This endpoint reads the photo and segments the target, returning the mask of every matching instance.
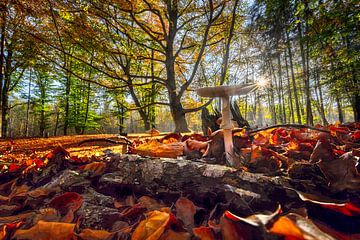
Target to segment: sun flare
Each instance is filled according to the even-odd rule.
[[[256,84],[259,85],[257,86],[262,88],[265,87],[269,84],[269,80],[264,78],[262,78],[258,80]]]

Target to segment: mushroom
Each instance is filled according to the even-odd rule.
[[[210,97],[212,98],[217,97],[221,97],[222,107],[222,121],[220,127],[223,131],[224,138],[225,154],[226,160],[229,166],[238,166],[241,164],[235,161],[233,147],[232,128],[231,119],[230,100],[230,96],[239,95],[245,95],[253,91],[258,88],[258,84],[240,84],[242,85],[226,86],[206,87],[197,89],[197,94],[202,97]]]

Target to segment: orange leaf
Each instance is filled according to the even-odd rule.
[[[158,240],[165,230],[168,225],[170,218],[170,214],[168,213],[155,210],[151,212],[147,213],[147,218],[139,223],[139,224],[135,230],[131,238],[131,240]]]
[[[80,232],[82,233],[76,234],[83,240],[104,240],[109,238],[113,233],[107,232],[109,231],[101,230],[84,229]]]
[[[293,221],[288,218],[284,216],[282,216],[275,222],[274,223],[270,229],[270,232],[276,234],[284,236],[287,238],[297,240],[303,240],[304,238],[301,230],[297,227]]]
[[[212,230],[212,228],[208,227],[200,226],[202,227],[194,228],[193,227],[193,232],[195,236],[201,240],[216,240],[215,236]]]
[[[88,164],[87,164],[79,167],[79,169],[83,170],[90,171],[96,174],[102,174],[105,170],[106,164],[103,162],[93,162]]]
[[[18,239],[26,239],[47,240],[63,240],[72,239],[74,232],[75,224],[55,222],[46,222],[41,220],[35,225],[29,229],[20,229],[16,231],[13,237],[13,238]]]

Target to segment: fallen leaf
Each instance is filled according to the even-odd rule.
[[[0,224],[5,224],[15,222],[19,222],[27,218],[35,215],[35,213],[33,212],[27,212],[29,213],[24,213],[16,215],[10,216],[0,217]]]
[[[96,230],[88,229],[84,229],[78,234],[75,235],[79,237],[80,237],[81,240],[104,240],[110,238],[113,233],[103,230]]]
[[[184,197],[180,197],[176,202],[175,205],[176,211],[176,215],[178,219],[182,220],[186,228],[190,229],[194,227],[194,216],[196,212],[196,207],[193,202],[188,199]]]
[[[170,214],[168,213],[155,210],[146,214],[146,219],[141,221],[135,230],[131,238],[131,240],[158,240],[160,237],[164,232],[169,223],[170,219]]]
[[[283,216],[279,218],[274,223],[270,229],[269,231],[272,233],[283,236],[287,237],[289,239],[300,240],[304,239],[302,232],[296,225],[296,224],[287,217],[285,216]]]
[[[323,159],[319,162],[317,164],[331,186],[332,190],[337,191],[341,191],[346,189],[351,190],[360,190],[360,175],[357,171],[356,166],[356,158],[352,156],[351,151],[340,156],[340,158],[338,159],[327,161]]]
[[[99,175],[104,173],[106,165],[106,163],[102,162],[92,162],[79,167],[79,169],[92,172],[95,174]]]
[[[184,153],[184,143],[180,142],[171,143],[167,144],[160,143],[160,142],[156,140],[152,140],[150,141],[142,144],[138,146],[134,149],[133,152],[142,156],[158,157],[177,158],[178,156],[182,156]]]
[[[187,232],[176,232],[171,229],[168,229],[160,238],[159,240],[190,240],[191,235]]]
[[[252,236],[252,231],[254,227],[249,225],[247,226],[227,218],[226,213],[220,218],[220,224],[222,239],[225,240],[243,240],[254,239],[253,234]]]
[[[74,219],[74,214],[81,206],[83,202],[83,197],[77,193],[73,192],[67,192],[59,196],[53,198],[49,204],[49,206],[54,208],[58,210],[62,216],[63,216],[62,221],[67,222],[72,222]]]
[[[213,232],[212,228],[208,227],[200,226],[202,227],[194,228],[193,227],[193,232],[195,236],[201,240],[216,240],[215,234]]]
[[[241,217],[238,216],[228,211],[225,212],[224,215],[227,218],[232,220],[236,222],[243,222],[253,226],[256,227],[264,226],[268,224],[282,212],[280,205],[279,205],[277,209],[272,213],[268,214],[257,214],[251,215],[245,218]]]
[[[164,207],[164,205],[159,203],[154,199],[148,196],[143,196],[138,199],[138,202],[149,211],[158,210],[159,210]]]
[[[69,240],[73,238],[74,232],[75,224],[67,223],[55,222],[51,222],[39,221],[37,224],[32,227],[28,229],[20,229],[16,231],[13,237],[15,239],[26,239],[47,240]]]
[[[301,192],[300,191],[296,191],[302,201],[310,202],[324,208],[330,209],[334,211],[338,212],[350,217],[355,216],[360,216],[360,207],[351,202],[333,202],[336,200],[327,199],[326,197],[322,196],[318,196]]]

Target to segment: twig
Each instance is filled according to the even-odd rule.
[[[328,130],[317,128],[312,126],[297,124],[277,124],[279,125],[275,125],[267,127],[257,129],[249,131],[248,134],[251,135],[252,135],[258,132],[267,130],[275,128],[283,127],[290,128],[296,128],[300,129],[305,128],[321,132],[328,133],[330,134],[330,131]]]
[[[131,145],[132,143],[129,139],[123,136],[120,136],[116,137],[120,139],[120,141],[119,141],[107,138],[88,139],[81,141],[78,145],[80,146],[85,143],[92,142],[103,141],[115,144],[122,145]]]

